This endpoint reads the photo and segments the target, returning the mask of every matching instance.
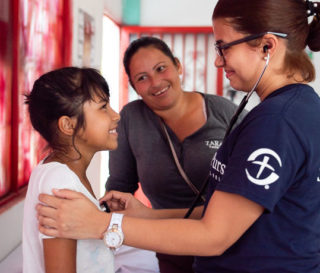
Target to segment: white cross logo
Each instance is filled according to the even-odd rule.
[[[256,165],[260,165],[259,171],[258,172],[255,176],[255,177],[252,176],[246,168],[245,171],[248,179],[253,183],[258,185],[265,186],[265,189],[269,189],[269,185],[275,182],[279,177],[274,171],[276,170],[269,164],[268,163],[271,157],[269,156],[271,156],[276,159],[280,167],[282,166],[282,162],[280,158],[277,153],[270,149],[265,148],[261,148],[252,153],[248,158],[248,161]],[[272,170],[271,174],[267,177],[263,179],[259,179],[261,175],[264,171],[266,169]],[[262,161],[257,161],[256,158],[261,155],[265,155],[264,156]]]

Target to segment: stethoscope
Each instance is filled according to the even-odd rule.
[[[262,49],[268,54],[265,58],[266,61],[263,69],[257,81],[253,87],[247,95],[243,98],[238,107],[235,113],[231,119],[225,134],[223,141],[227,138],[231,131],[234,125],[247,104],[249,99],[253,93],[260,82],[263,75],[264,75],[265,71],[269,64],[270,56],[269,52],[268,51],[268,47],[267,45]],[[200,189],[198,194],[193,201],[190,207],[184,217],[184,218],[188,218],[191,214],[199,201],[204,191],[207,187],[209,180],[209,173]]]

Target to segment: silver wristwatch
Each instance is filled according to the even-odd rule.
[[[116,213],[112,213],[112,214],[109,226],[107,230],[103,235],[103,239],[106,246],[107,246],[111,249],[114,250],[118,248],[122,245],[124,238],[124,234],[123,234],[121,226],[122,222],[123,214]]]

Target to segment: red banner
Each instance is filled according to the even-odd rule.
[[[31,91],[34,81],[42,74],[60,67],[70,65],[71,56],[72,30],[70,0],[1,0],[0,7],[0,81],[0,162],[1,166],[0,175],[0,197],[10,191],[16,191],[23,185],[27,184],[32,169],[44,155],[45,143],[33,129],[28,118],[27,108],[24,102],[24,95]],[[13,18],[7,18],[11,14]]]
[[[0,4],[0,74],[0,196],[1,196],[7,193],[9,189],[9,182],[11,181],[10,172],[10,157],[11,135],[11,70],[12,54],[10,45],[12,40],[9,34],[11,33],[9,12],[10,6],[10,0],[3,0]]]

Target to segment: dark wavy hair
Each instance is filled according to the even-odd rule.
[[[64,147],[58,136],[58,130],[57,123],[59,118],[62,116],[76,117],[77,121],[73,136],[73,146],[74,144],[74,137],[80,128],[85,128],[85,121],[83,109],[83,104],[89,100],[93,100],[94,94],[109,102],[109,88],[107,83],[97,70],[89,68],[66,67],[46,73],[36,80],[30,93],[25,96],[25,102],[28,106],[29,115],[32,125],[47,142],[49,147],[56,150],[63,150]]]
[[[313,6],[314,16],[312,21],[309,25],[307,10],[308,6],[305,0],[219,0],[213,12],[212,19],[225,18],[236,30],[245,34],[256,34],[270,31],[284,33],[288,34],[288,40],[284,66],[284,71],[289,71],[289,77],[292,77],[295,71],[300,71],[302,76],[305,81],[309,82],[315,80],[315,69],[304,49],[308,46],[313,51],[320,51],[320,2]]]
[[[152,47],[157,49],[159,50],[171,59],[173,63],[177,66],[177,61],[172,52],[166,43],[160,39],[159,39],[155,37],[145,36],[140,38],[139,38],[131,42],[127,49],[126,49],[123,60],[123,64],[127,75],[129,79],[130,84],[134,87],[133,83],[131,79],[130,68],[130,63],[133,56],[140,48]]]

